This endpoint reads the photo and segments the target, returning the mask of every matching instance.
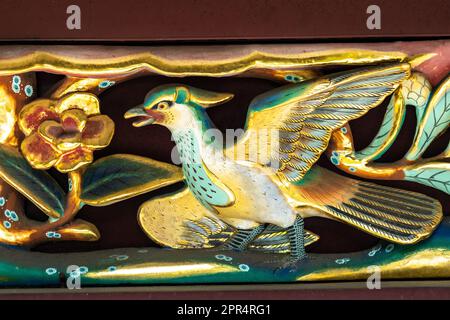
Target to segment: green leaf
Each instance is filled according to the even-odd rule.
[[[359,151],[355,152],[355,158],[359,160],[375,160],[380,158],[390,147],[398,135],[402,125],[396,125],[397,121],[403,122],[405,115],[405,107],[398,105],[404,103],[398,93],[394,93],[387,107],[386,112],[381,125],[375,137],[367,147]]]
[[[418,130],[412,146],[405,158],[411,161],[417,160],[421,156],[436,137],[448,128],[450,121],[450,77],[447,77],[436,90],[429,102],[420,123],[418,123]]]
[[[183,180],[183,174],[179,167],[147,158],[132,155],[118,154],[100,159],[90,166],[83,175],[81,201],[92,206],[104,206],[124,200]]]
[[[66,195],[62,189],[54,179],[45,171],[33,169],[16,148],[11,147],[4,145],[0,145],[0,177],[12,186],[32,202],[50,217],[57,218],[63,215],[65,206]]]
[[[440,162],[442,163],[432,163],[420,166],[414,169],[405,171],[405,180],[416,182],[425,185],[429,186],[442,191],[450,195],[450,163]]]

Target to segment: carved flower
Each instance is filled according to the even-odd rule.
[[[65,96],[59,100],[39,99],[25,106],[19,114],[19,127],[26,137],[21,144],[22,153],[31,165],[37,169],[48,169],[54,166],[58,170],[65,173],[75,170],[93,161],[93,151],[106,147],[111,141],[114,131],[114,123],[107,115],[100,115],[99,102],[95,95],[87,93],[74,93]]]

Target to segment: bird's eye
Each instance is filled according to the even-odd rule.
[[[169,107],[169,103],[165,101],[161,101],[163,102],[159,102],[157,105],[157,109],[160,110],[164,110],[168,108]]]

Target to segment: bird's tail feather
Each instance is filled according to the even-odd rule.
[[[315,179],[296,187],[303,200],[310,201],[312,205],[339,220],[350,224],[373,235],[396,243],[407,244],[415,243],[429,236],[442,219],[442,208],[440,202],[425,195],[418,193],[356,180],[341,176],[322,168],[315,168]]]

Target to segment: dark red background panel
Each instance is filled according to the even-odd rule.
[[[450,0],[440,0],[417,1],[409,0],[361,0],[357,1],[343,0],[230,0],[223,1],[213,0],[136,0],[132,1],[114,0],[42,0],[36,1],[14,0],[1,0],[0,39],[16,40],[20,39],[33,40],[43,39],[60,40],[76,39],[81,40],[134,40],[157,41],[194,40],[299,39],[398,37],[415,37],[446,36],[450,35]],[[66,25],[67,14],[66,8],[74,3],[81,8],[81,30],[67,30]],[[381,30],[368,30],[366,26],[367,6],[377,4],[381,9]]]

